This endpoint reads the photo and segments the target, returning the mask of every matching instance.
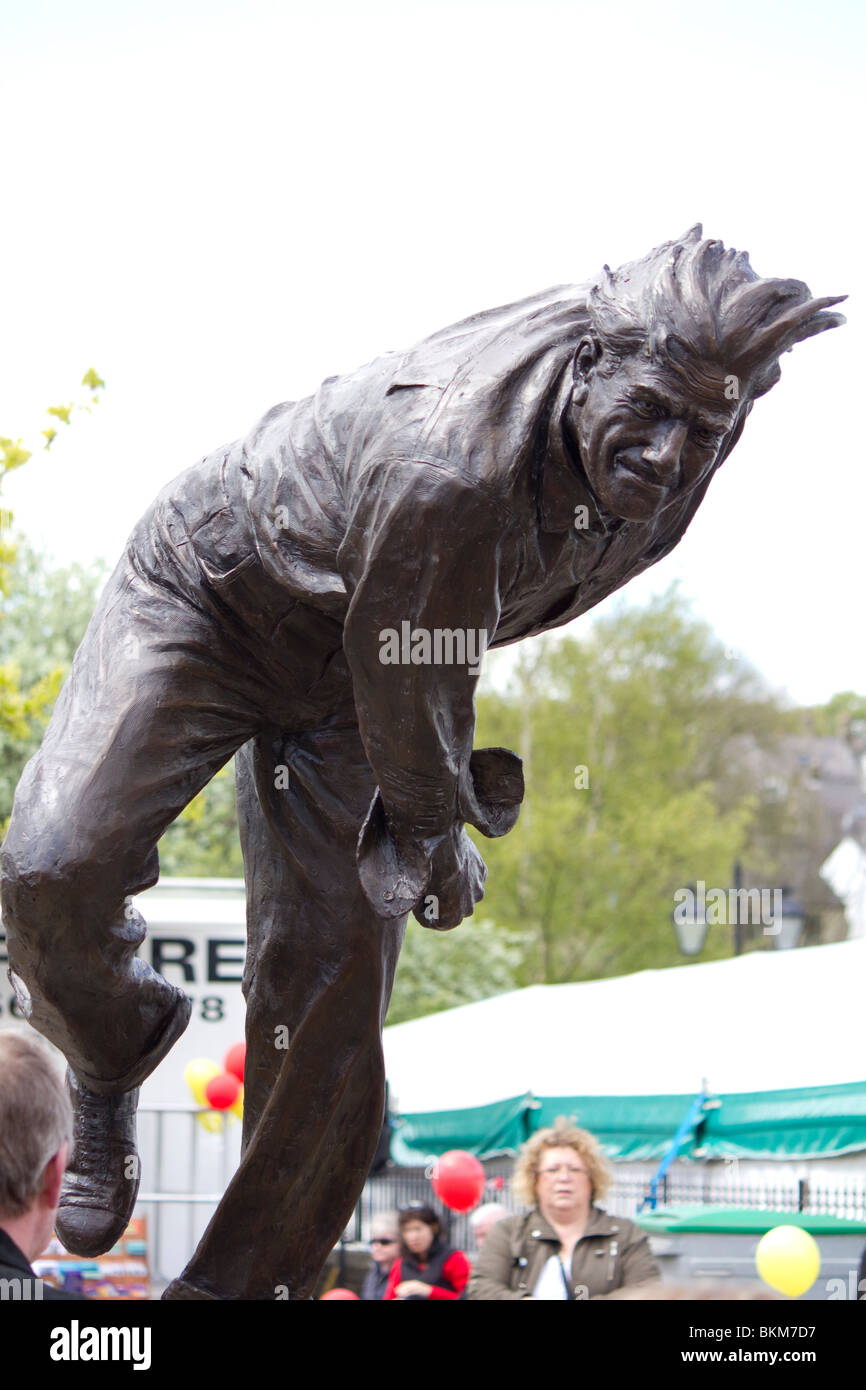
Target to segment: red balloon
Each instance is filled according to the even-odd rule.
[[[226,1072],[224,1072],[212,1078],[207,1084],[204,1092],[207,1102],[213,1109],[222,1111],[230,1108],[237,1100],[241,1087],[237,1077]]]
[[[348,1289],[344,1288],[336,1287],[322,1295],[319,1301],[360,1301],[357,1294]]]
[[[228,1049],[224,1059],[224,1071],[236,1077],[239,1082],[243,1084],[244,1078],[246,1047],[245,1042],[239,1042]]]
[[[448,1152],[440,1157],[433,1170],[432,1185],[436,1194],[447,1207],[458,1213],[468,1212],[477,1205],[483,1194],[485,1182],[484,1170],[478,1159],[468,1152],[456,1150]]]

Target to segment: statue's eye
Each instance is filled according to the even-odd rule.
[[[660,419],[667,418],[668,412],[666,408],[658,402],[647,399],[639,399],[633,403],[633,408],[638,415],[646,419]]]
[[[721,437],[717,431],[710,429],[695,429],[694,436],[699,445],[707,448],[717,446]]]

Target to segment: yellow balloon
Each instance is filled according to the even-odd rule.
[[[821,1260],[819,1247],[811,1235],[800,1227],[789,1225],[780,1225],[768,1231],[759,1242],[756,1252],[756,1263],[758,1274],[772,1288],[793,1298],[799,1297],[811,1287],[819,1273]]]
[[[206,1105],[205,1088],[210,1080],[221,1073],[222,1069],[216,1062],[206,1058],[197,1058],[190,1061],[184,1069],[184,1080],[190,1088],[198,1105]]]
[[[240,1119],[243,1119],[243,1104],[244,1088],[241,1086],[237,1099],[230,1108],[231,1113],[232,1113]]]
[[[218,1133],[222,1131],[223,1127],[223,1113],[210,1110],[198,1114],[196,1118],[203,1128],[210,1133]]]

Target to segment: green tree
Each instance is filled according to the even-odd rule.
[[[101,561],[89,565],[53,566],[21,537],[17,537],[14,556],[8,568],[0,634],[0,677],[7,676],[6,701],[0,723],[0,828],[9,820],[15,788],[27,761],[38,750],[55,702],[96,604],[108,567]],[[242,877],[243,869],[238,835],[232,760],[190,804],[167,830],[159,846],[162,873],[178,876],[203,877]]]
[[[27,760],[38,750],[56,698],[92,612],[107,569],[102,563],[53,567],[22,538],[16,538],[14,557],[8,567],[0,635],[0,670],[7,678],[6,697],[0,722],[0,826],[10,815],[14,789]]]
[[[816,735],[846,738],[854,744],[866,742],[866,697],[852,691],[838,692],[824,705],[814,707],[804,712],[807,724]]]
[[[34,658],[29,672],[25,673],[18,655],[10,655],[21,637],[21,628],[7,632],[11,604],[13,611],[12,572],[18,544],[12,533],[13,513],[0,502],[0,649],[0,746],[3,756],[0,766],[0,833],[4,827],[11,807],[11,797],[23,764],[38,743],[64,675],[64,664],[48,665],[50,652],[39,655],[39,638],[35,638],[35,649],[27,649]],[[46,412],[50,423],[41,432],[45,442],[42,448],[49,449],[57,435],[56,421],[68,425],[74,411],[90,411],[97,402],[104,383],[92,367],[83,375],[82,384],[91,392],[87,400],[49,407]],[[0,435],[0,493],[7,475],[27,463],[33,452],[19,439]]]
[[[90,395],[83,401],[74,401],[46,408],[49,424],[40,431],[45,441],[41,448],[49,449],[58,433],[55,421],[69,425],[73,413],[81,411],[89,413],[99,400],[99,392],[106,385],[94,368],[89,368],[82,378],[81,385],[89,389]],[[23,440],[0,435],[0,491],[7,475],[27,463],[33,451],[24,444]],[[14,558],[15,543],[12,537],[12,512],[0,505],[0,595],[5,594],[8,581],[8,568]]]
[[[162,874],[185,877],[243,877],[243,864],[238,829],[235,791],[234,762],[233,758],[193,800],[167,829],[158,845]]]
[[[488,693],[479,700],[478,744],[512,746],[524,756],[528,795],[517,828],[501,841],[478,841],[491,870],[485,908],[497,925],[528,933],[531,941],[519,976],[522,984],[601,977],[681,962],[671,922],[675,890],[701,879],[710,885],[728,886],[733,862],[747,842],[758,801],[750,781],[726,786],[728,752],[744,728],[760,728],[768,738],[783,724],[782,712],[748,667],[731,662],[708,626],[696,619],[674,589],[641,608],[615,607],[580,638],[540,639],[522,647],[513,680],[505,693]],[[720,929],[708,937],[704,959],[730,954],[730,938]]]
[[[525,934],[496,927],[491,920],[473,918],[451,932],[439,932],[423,927],[410,915],[404,944],[398,965],[387,1023],[392,1024],[469,1003],[518,988],[520,969],[526,944]]]

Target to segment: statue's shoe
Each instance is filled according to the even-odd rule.
[[[69,1068],[67,1072],[67,1088],[73,1108],[74,1126],[71,1155],[63,1183],[56,1220],[56,1234],[70,1253],[84,1257],[95,1257],[110,1249],[122,1235],[132,1216],[140,1182],[140,1162],[136,1147],[135,1120],[139,1089],[111,1096],[102,1095],[83,1086]]]

